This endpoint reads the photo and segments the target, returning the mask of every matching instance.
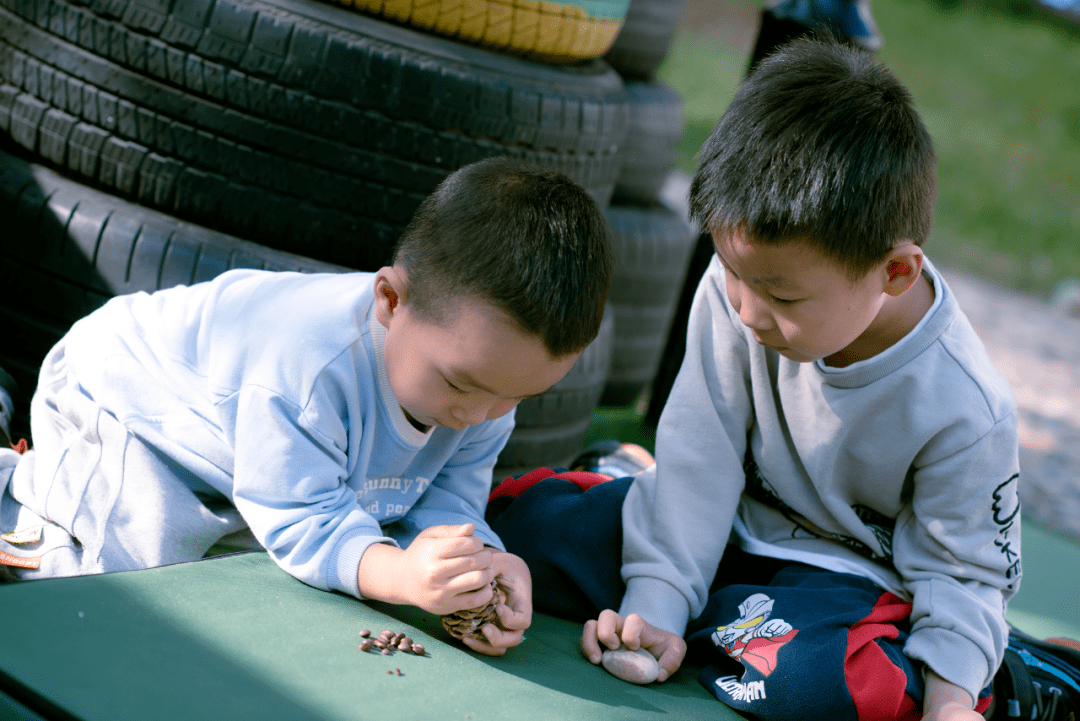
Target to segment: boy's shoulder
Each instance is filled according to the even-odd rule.
[[[942,274],[935,269],[941,287],[946,295],[948,310],[947,322],[938,339],[942,349],[958,370],[982,391],[991,405],[1003,404],[1008,411],[1015,408],[1015,401],[1010,386],[1002,373],[997,369],[983,340],[975,330],[967,314],[960,305],[955,295]]]

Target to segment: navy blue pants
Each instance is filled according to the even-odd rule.
[[[803,720],[809,716],[837,721],[921,719],[923,691],[922,670],[901,652],[909,631],[910,604],[861,577],[753,555],[729,545],[720,564],[704,612],[687,627],[688,661],[702,667],[699,680],[716,698],[743,714],[768,721]],[[492,493],[486,518],[510,551],[526,560],[532,574],[534,606],[538,611],[582,622],[596,617],[602,609],[619,609],[625,586],[620,576],[622,535],[621,507],[632,478],[614,479],[582,472],[558,474],[546,468],[516,479],[509,479]],[[980,712],[990,703],[988,690],[979,700]]]

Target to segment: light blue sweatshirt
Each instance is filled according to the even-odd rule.
[[[483,519],[495,461],[513,429],[513,414],[458,431],[438,426],[422,433],[410,424],[388,385],[382,354],[383,327],[374,317],[373,274],[303,274],[234,269],[207,283],[115,298],[71,328],[66,355],[86,393],[164,457],[192,491],[221,494],[235,504],[255,535],[283,570],[314,587],[358,596],[357,572],[361,556],[370,544],[382,542],[406,546],[425,527],[442,524],[475,523],[477,536],[491,547],[505,548]]]

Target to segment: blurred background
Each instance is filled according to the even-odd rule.
[[[1020,326],[998,344],[1044,346],[1040,352],[995,360],[1016,387],[1038,375],[1034,366],[1059,363],[1058,383],[1038,382],[1042,402],[1064,404],[1058,429],[1041,434],[1029,431],[1029,445],[1044,450],[1064,450],[1045,436],[1057,433],[1076,438],[1078,422],[1072,353],[1080,309],[1076,290],[1080,276],[1080,13],[1061,0],[915,0],[872,0],[872,18],[883,41],[875,52],[907,84],[933,137],[939,159],[939,188],[934,231],[925,248],[935,264],[978,280],[966,312],[977,317],[980,297],[1008,300]],[[685,176],[694,173],[697,153],[745,75],[761,25],[763,4],[752,0],[685,0],[681,24],[657,77],[674,88],[684,101],[687,127],[678,147],[677,167]],[[589,438],[615,435],[651,446],[653,428],[640,419],[659,415],[645,395],[632,407],[601,407]],[[1055,468],[1064,489],[1080,494],[1079,465],[1064,463]],[[979,330],[988,344],[1003,322],[996,307]]]
[[[1080,14],[1070,14],[1066,0],[1048,0],[1064,10],[1029,0],[872,0],[872,15],[884,42],[876,52],[910,89],[935,141],[939,159],[939,190],[935,232],[926,249],[936,262],[972,272],[1000,284],[1048,299],[1070,279],[1080,278]],[[686,0],[683,21],[659,76],[678,91],[686,105],[687,131],[680,146],[679,166],[690,173],[695,166],[694,156],[743,78],[756,36],[762,4],[748,0]]]

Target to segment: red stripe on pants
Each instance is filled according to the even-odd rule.
[[[860,721],[885,721],[916,720],[922,717],[914,701],[906,692],[907,677],[903,670],[897,667],[875,641],[879,638],[895,639],[899,633],[895,623],[907,619],[913,607],[892,593],[883,593],[868,616],[852,626],[849,632],[845,660],[845,678]]]

